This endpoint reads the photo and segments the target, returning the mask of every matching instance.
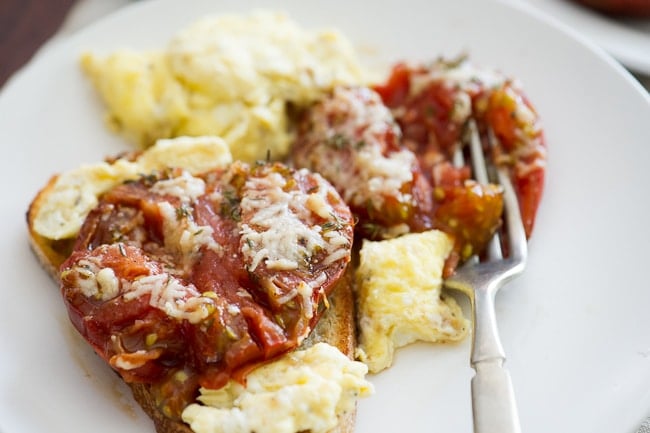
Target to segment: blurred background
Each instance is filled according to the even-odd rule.
[[[646,89],[650,91],[650,0],[511,0],[526,3],[556,19],[568,28],[581,34],[606,50],[622,63]],[[67,35],[126,5],[135,0],[0,0],[0,87],[34,55],[43,46]]]
[[[89,24],[107,14],[128,4],[131,0],[0,0],[0,60],[0,87],[21,67],[25,65],[36,52],[53,38],[59,38],[71,33]]]

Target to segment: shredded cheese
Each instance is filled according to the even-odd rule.
[[[166,273],[161,273],[138,278],[131,283],[124,282],[124,299],[130,301],[146,295],[150,296],[149,305],[162,311],[171,317],[181,320],[187,320],[191,323],[198,323],[209,315],[214,304],[210,296],[202,296],[193,284],[184,284],[176,278]]]
[[[75,272],[77,285],[82,294],[88,298],[94,298],[103,301],[109,300],[117,296],[120,290],[120,282],[111,268],[102,268],[96,261],[91,258],[81,260],[71,269],[67,272]]]
[[[221,253],[222,249],[220,245],[215,241],[213,235],[214,231],[212,227],[207,225],[197,225],[190,213],[187,209],[182,207],[176,208],[166,201],[158,202],[158,207],[163,217],[163,232],[165,248],[169,251],[176,254],[181,258],[182,262],[180,268],[187,270],[193,264],[199,253],[202,246],[204,246],[216,252]]]
[[[319,250],[325,250],[328,254],[325,262],[332,263],[349,255],[347,240],[337,231],[331,231],[325,239],[321,225],[313,223],[312,211],[318,215],[326,213],[330,220],[335,218],[330,205],[321,197],[314,194],[307,195],[299,190],[284,191],[287,181],[280,173],[270,172],[264,176],[249,178],[245,185],[245,192],[241,201],[242,217],[249,222],[241,224],[241,251],[247,262],[248,270],[252,272],[263,262],[269,270],[296,270]],[[326,190],[325,186],[320,186],[318,190]]]
[[[200,178],[192,176],[190,173],[184,170],[181,175],[170,179],[161,180],[157,182],[152,186],[151,191],[158,194],[174,196],[179,198],[185,202],[192,202],[205,193],[205,182]]]
[[[314,151],[309,157],[312,162],[311,166],[332,182],[348,204],[356,206],[370,206],[379,211],[387,197],[393,197],[400,203],[412,204],[413,198],[410,194],[402,192],[404,185],[414,180],[412,172],[416,159],[412,151],[406,149],[385,154],[385,137],[389,132],[399,137],[400,131],[387,107],[382,103],[379,95],[369,89],[336,87],[331,98],[325,99],[319,108],[312,110],[313,122],[313,129],[310,134],[318,143]],[[347,146],[354,150],[346,158],[341,158],[340,149]],[[336,119],[335,124],[331,121],[332,116]]]

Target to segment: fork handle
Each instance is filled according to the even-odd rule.
[[[503,365],[503,359],[497,358],[478,362],[473,366],[476,372],[471,382],[472,394],[474,429],[474,433],[521,433],[521,430],[512,383],[508,372]]]

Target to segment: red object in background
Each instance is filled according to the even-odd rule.
[[[0,8],[0,87],[18,69],[25,64],[42,44],[53,34],[58,30],[75,0],[1,0]]]
[[[650,18],[650,0],[572,0],[578,3],[607,14],[622,15],[632,17],[646,17]]]

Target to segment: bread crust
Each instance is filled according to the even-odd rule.
[[[70,255],[74,239],[62,240],[54,240],[48,239],[40,235],[35,231],[34,226],[35,219],[46,200],[48,195],[53,191],[55,184],[59,177],[57,174],[50,178],[48,182],[37,194],[31,203],[26,214],[30,246],[43,267],[54,279],[58,281],[59,268],[66,258]]]
[[[325,342],[336,347],[351,359],[353,359],[356,345],[355,306],[353,291],[353,275],[352,266],[348,266],[346,271],[337,283],[328,298],[327,304],[321,318],[315,328],[303,342],[300,348],[306,348],[319,342]],[[35,255],[43,267],[58,284],[59,278],[59,268],[71,253],[74,239],[53,241],[38,234],[34,229],[34,222],[40,208],[45,201],[47,196],[53,189],[58,176],[54,175],[38,193],[30,205],[26,215],[30,245]],[[129,386],[135,400],[152,420],[157,433],[192,433],[191,428],[185,423],[168,417],[158,409],[149,384],[129,384]],[[337,426],[328,433],[351,433],[354,429],[356,413],[352,411],[341,417]]]
[[[356,339],[355,302],[353,289],[354,273],[352,265],[348,265],[346,271],[333,290],[329,298],[329,307],[324,313],[317,325],[308,338],[303,342],[302,346],[307,347],[318,342],[326,342],[336,347],[350,359],[354,359],[354,353],[356,346]],[[356,417],[356,411],[351,411],[340,418],[337,426],[328,433],[353,433]]]

